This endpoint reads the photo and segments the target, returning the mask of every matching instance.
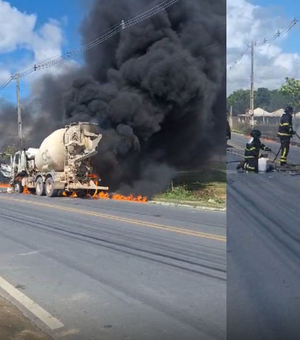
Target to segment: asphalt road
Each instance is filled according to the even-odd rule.
[[[292,340],[300,338],[300,206],[300,175],[296,176],[280,173],[259,174],[245,173],[236,173],[235,168],[237,164],[228,164],[227,179],[227,312],[227,340],[278,340],[287,339]],[[300,147],[293,147],[288,161],[300,164]],[[233,134],[233,144],[238,147],[245,147],[246,138]],[[280,149],[278,144],[271,142],[264,142],[276,152]],[[228,153],[227,162],[240,159]]]
[[[0,293],[9,298],[28,316],[56,339],[64,338],[74,340],[96,339],[107,340],[127,339],[138,340],[206,340],[215,339],[222,340],[226,338],[226,214],[221,212],[211,212],[185,208],[178,208],[126,202],[37,197],[30,195],[0,194],[0,282],[4,280],[20,291],[64,325],[60,328],[51,330],[30,312],[0,288]]]

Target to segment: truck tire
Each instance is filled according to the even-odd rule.
[[[36,191],[36,194],[39,196],[44,196],[45,194],[45,184],[44,186],[43,180],[40,176],[36,181],[35,187]]]
[[[78,190],[77,189],[76,194],[78,198],[83,198],[87,196],[87,191],[85,190]]]
[[[54,182],[52,177],[48,177],[46,180],[45,185],[45,192],[48,197],[57,197],[58,195],[58,189],[55,189],[55,187]]]
[[[16,182],[14,186],[14,190],[15,192],[20,194],[23,193],[23,187],[21,183],[20,182]]]
[[[64,190],[60,190],[62,189],[58,190],[57,197],[62,197],[63,196]]]

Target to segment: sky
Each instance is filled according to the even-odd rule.
[[[31,67],[37,62],[40,62],[59,55],[63,52],[81,46],[81,41],[79,30],[81,21],[87,9],[83,0],[0,0],[0,86],[13,74]],[[251,40],[259,41],[272,36],[278,31],[288,26],[295,16],[300,18],[300,1],[290,0],[227,0],[227,95],[238,89],[250,89],[250,55],[249,50],[234,68],[228,70]],[[300,45],[297,41],[300,33],[300,21],[289,32],[271,43],[254,49],[254,87],[279,88],[284,82],[286,76],[300,78]],[[74,67],[82,62],[82,55],[73,61],[41,71],[20,79],[21,99],[28,96],[31,82],[46,73],[63,73],[67,66]],[[0,91],[0,99],[4,98],[12,102],[16,101],[16,92],[15,83],[11,82],[6,88]]]
[[[86,9],[82,0],[31,0],[27,1],[21,0],[0,0],[0,86],[14,73],[25,70],[33,66],[36,62],[40,62],[59,55],[65,51],[79,47],[81,43],[79,31],[81,21]],[[29,94],[30,83],[46,72],[59,73],[65,70],[66,65],[60,65],[47,70],[39,71],[20,80],[21,99],[25,97]],[[15,82],[11,82],[7,87],[0,92],[0,97],[12,101],[16,101],[16,89]],[[82,56],[69,63],[71,67],[76,67],[76,64],[82,62]]]
[[[295,18],[300,18],[300,1],[290,0],[227,0],[227,95],[238,89],[250,89],[250,77],[251,67],[250,50],[246,53],[236,66],[229,70],[229,68],[237,59],[250,41],[260,41],[273,36],[276,32],[285,28]],[[300,22],[298,22],[290,31],[272,42],[259,47],[254,47],[254,88],[265,87],[272,89],[280,88],[285,82],[285,77],[289,77],[300,78],[300,44],[298,43],[300,31]]]

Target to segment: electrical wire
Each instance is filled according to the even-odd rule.
[[[0,90],[4,89],[13,79],[13,76],[11,76],[0,86]]]
[[[277,74],[278,76],[278,72],[279,68],[281,70],[285,73],[285,77],[283,77],[283,79],[290,76],[290,77],[294,77],[293,76],[290,72],[290,75],[289,72],[287,68],[283,66],[279,65],[276,65],[277,71],[276,75]],[[272,69],[268,69],[267,71],[263,72],[259,72],[259,76],[260,78],[272,76],[273,78],[274,74],[274,70]],[[244,88],[249,86],[250,80],[242,80],[244,81],[240,81],[239,83],[240,88]],[[300,58],[298,59],[297,59],[292,62],[291,62],[290,66],[292,66],[300,63]],[[229,81],[228,77],[227,80],[228,81]]]
[[[180,0],[166,0],[161,3],[131,18],[122,21],[114,26],[110,28],[105,30],[101,36],[82,46],[76,49],[68,51],[60,55],[39,63],[37,63],[32,67],[20,72],[18,72],[13,75],[0,86],[0,90],[3,90],[12,80],[16,79],[16,74],[20,78],[25,77],[39,70],[43,70],[61,63],[73,56],[84,52],[97,46],[105,41],[109,39],[123,30],[139,23],[150,18],[155,15],[166,9],[174,4]]]
[[[280,30],[279,30],[273,35],[268,38],[264,38],[263,40],[253,42],[253,45],[259,47],[264,45],[268,43],[269,44],[273,42],[279,37],[287,33],[299,22],[300,18],[300,16],[298,17],[293,19],[284,29]],[[229,66],[228,71],[230,71],[236,66],[246,53],[250,50],[251,46],[251,43],[248,43],[246,47],[241,53],[235,61]]]

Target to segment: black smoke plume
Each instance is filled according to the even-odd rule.
[[[45,77],[37,84],[39,109],[44,115],[36,114],[34,128],[38,142],[54,129],[67,122],[78,121],[90,121],[98,123],[103,135],[98,154],[93,161],[95,167],[101,176],[104,184],[125,194],[133,193],[151,196],[164,189],[178,169],[195,167],[204,163],[215,153],[225,152],[225,113],[226,13],[225,0],[180,0],[166,10],[136,25],[121,31],[121,33],[85,53],[85,67],[64,77]],[[106,29],[134,15],[159,3],[146,0],[123,1],[119,0],[96,0],[92,5],[81,26],[82,42],[87,43],[103,34]]]

